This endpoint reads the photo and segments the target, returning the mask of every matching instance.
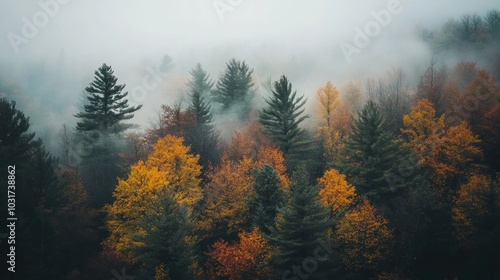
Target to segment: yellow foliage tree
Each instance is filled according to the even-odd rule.
[[[211,249],[207,254],[209,258],[209,267],[217,277],[226,277],[230,280],[242,279],[240,280],[267,279],[271,274],[271,269],[269,263],[272,253],[272,249],[268,242],[260,233],[256,227],[252,232],[240,232],[238,235],[240,241],[233,244],[229,244],[225,241],[218,241],[213,245]]]
[[[104,242],[105,246],[120,253],[124,258],[133,263],[137,260],[130,252],[130,248],[137,247],[129,235],[137,233],[144,233],[140,226],[144,216],[159,214],[159,209],[153,207],[160,193],[165,190],[171,192],[179,203],[187,205],[189,210],[201,199],[203,194],[200,184],[201,167],[198,163],[198,156],[194,156],[188,153],[190,149],[182,144],[183,139],[168,135],[164,138],[160,139],[154,147],[153,151],[146,162],[140,161],[131,167],[127,180],[120,179],[113,195],[114,203],[105,208],[108,215],[106,226],[111,235]]]
[[[393,236],[393,232],[388,226],[388,221],[382,216],[376,213],[375,209],[366,198],[362,198],[359,204],[353,209],[346,213],[336,226],[336,230],[334,236],[335,241],[343,245],[344,263],[347,268],[355,270],[376,270],[381,262],[383,262],[390,248],[390,242]]]
[[[339,92],[337,88],[329,81],[328,81],[325,86],[317,90],[316,96],[320,104],[318,108],[318,112],[320,117],[324,123],[324,126],[329,129],[333,126],[334,118],[336,109],[342,104],[341,100],[339,98]]]
[[[488,212],[488,199],[492,194],[491,181],[487,176],[479,174],[480,175],[472,175],[469,179],[467,183],[461,185],[456,197],[454,201],[454,205],[452,209],[452,219],[456,237],[461,241],[465,241],[477,231],[479,224],[482,219]]]
[[[318,179],[318,183],[321,187],[319,194],[321,201],[325,207],[329,208],[331,212],[331,216],[337,215],[351,205],[356,195],[355,192],[355,187],[350,184],[346,181],[345,176],[334,169],[327,170],[322,177]]]

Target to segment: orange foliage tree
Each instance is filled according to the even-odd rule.
[[[268,242],[259,232],[256,227],[252,232],[240,232],[238,235],[239,241],[232,244],[222,240],[215,243],[207,254],[209,258],[208,263],[209,268],[216,277],[226,277],[230,280],[243,279],[241,280],[266,279],[271,275],[271,269],[269,263],[272,253],[271,247]]]
[[[128,252],[134,243],[130,237],[131,234],[141,233],[140,224],[146,216],[160,214],[154,206],[159,194],[166,190],[173,194],[178,203],[187,205],[189,210],[202,199],[203,194],[200,184],[201,167],[198,163],[198,156],[189,155],[189,148],[182,144],[183,140],[174,136],[169,135],[159,140],[146,162],[140,161],[131,167],[127,180],[120,179],[113,195],[114,199],[113,204],[105,207],[108,215],[106,226],[111,235],[104,242],[105,246],[110,247],[118,252],[131,262],[135,262],[136,258]]]
[[[206,204],[195,227],[199,230],[204,238],[220,238],[232,235],[238,232],[249,225],[250,215],[249,211],[248,198],[252,195],[254,180],[250,173],[254,163],[250,160],[245,158],[236,163],[223,156],[219,167],[213,167],[207,176],[210,182],[205,186],[206,200]]]
[[[326,208],[327,206],[330,210],[331,216],[335,216],[339,214],[352,204],[355,197],[355,187],[347,182],[344,175],[334,169],[327,170],[322,177],[318,179],[318,183],[321,187],[319,194],[321,201]]]
[[[393,237],[393,233],[388,225],[388,221],[382,216],[376,213],[375,209],[366,198],[362,198],[358,205],[353,209],[346,213],[336,226],[336,230],[334,234],[334,240],[343,245],[344,263],[347,268],[355,270],[372,271],[376,270],[379,266],[386,258],[390,249],[390,242]]]
[[[447,186],[453,186],[463,174],[472,172],[475,168],[474,162],[483,155],[479,147],[480,141],[478,137],[471,132],[467,123],[463,122],[456,126],[445,128],[444,120],[444,116],[437,118],[432,104],[427,99],[422,99],[413,107],[411,113],[403,117],[404,127],[401,132],[407,137],[409,146],[415,151],[418,160],[418,164],[423,167],[431,171],[430,178],[434,185],[442,190]]]
[[[461,185],[454,200],[454,204],[452,210],[452,221],[457,239],[463,242],[470,241],[469,238],[475,234],[481,226],[480,225],[491,210],[491,206],[496,207],[493,205],[489,205],[489,201],[500,193],[498,189],[495,189],[491,181],[487,176],[480,174],[476,175],[472,175],[467,182]]]

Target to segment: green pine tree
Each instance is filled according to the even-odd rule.
[[[244,61],[242,62],[233,58],[226,64],[227,68],[226,69],[217,82],[216,89],[214,93],[216,101],[222,104],[222,110],[227,112],[231,108],[236,105],[242,106],[237,108],[240,118],[247,118],[251,108],[250,106],[250,102],[253,97],[252,88],[254,84],[251,76],[253,72]]]
[[[419,178],[416,168],[416,163],[415,159],[407,148],[396,137],[391,131],[389,124],[384,119],[376,103],[370,100],[359,113],[358,118],[352,121],[349,137],[346,141],[346,145],[342,162],[336,166],[341,172],[347,176],[348,181],[356,187],[358,194],[367,196],[373,199],[377,200],[386,195],[394,195],[410,186],[415,184]]]
[[[273,263],[275,267],[283,276],[281,279],[291,279],[293,273],[303,279],[309,278],[314,279],[326,279],[327,273],[330,278],[338,260],[338,255],[329,241],[328,230],[333,223],[329,219],[329,213],[328,209],[324,208],[318,198],[318,186],[310,186],[308,177],[304,167],[299,167],[292,176],[292,184],[288,196],[288,200],[285,206],[278,209],[278,216],[269,236],[271,243],[276,246],[276,250],[273,254]],[[310,260],[314,259],[317,264],[317,268],[309,273],[304,268],[304,263],[306,259]],[[314,253],[316,248],[320,248],[322,257],[321,260],[316,258]],[[309,268],[310,264],[305,265]]]
[[[259,227],[260,231],[266,234],[270,234],[269,229],[274,225],[274,221],[277,213],[277,209],[284,201],[284,193],[280,185],[280,180],[276,172],[273,168],[266,164],[256,172],[254,185],[255,195],[250,199],[250,203],[252,210],[254,225]]]
[[[306,139],[306,131],[298,126],[300,123],[310,116],[308,115],[303,115],[304,111],[303,107],[306,101],[305,96],[296,97],[296,91],[292,93],[292,85],[284,75],[280,79],[274,83],[273,96],[265,102],[269,105],[260,113],[260,122],[264,127],[263,133],[269,135],[271,139],[275,141],[285,156],[290,158],[295,159],[307,152],[311,152],[311,141]]]
[[[142,270],[144,279],[154,279],[155,269],[161,265],[163,265],[170,279],[194,279],[189,268],[196,258],[194,239],[188,240],[191,235],[192,230],[192,226],[185,207],[177,203],[173,195],[167,192],[159,193],[159,199],[152,203],[152,207],[159,210],[158,213],[148,215],[143,219],[142,227],[146,234],[144,235],[135,234],[130,237],[141,244],[132,250],[134,250],[135,255],[139,257],[142,265]]]
[[[118,133],[122,132],[131,126],[130,124],[123,124],[122,121],[130,119],[134,116],[134,112],[140,109],[142,105],[129,107],[128,100],[124,98],[128,95],[128,92],[122,93],[125,85],[118,85],[117,80],[111,67],[104,64],[95,72],[95,80],[86,88],[88,104],[84,105],[83,111],[74,116],[82,120],[77,123],[77,131],[82,132],[105,132]]]
[[[191,74],[191,78],[188,82],[190,100],[189,109],[188,109],[194,116],[194,120],[196,125],[198,126],[210,124],[212,121],[212,115],[210,112],[210,105],[205,102],[205,99],[211,91],[214,84],[210,77],[206,72],[201,66],[202,65],[198,63],[196,67],[189,72]]]

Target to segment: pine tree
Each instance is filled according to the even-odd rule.
[[[253,68],[251,71],[245,62],[238,61],[233,58],[226,65],[227,67],[225,71],[218,80],[216,87],[216,91],[214,92],[216,101],[222,104],[222,110],[226,111],[237,104],[243,107],[238,109],[240,118],[247,118],[250,111],[250,102],[253,97],[252,92],[252,88],[254,85],[252,78]]]
[[[415,169],[416,161],[411,155],[409,151],[395,136],[390,130],[388,123],[384,120],[378,107],[373,101],[369,101],[358,115],[358,119],[354,119],[351,124],[351,130],[345,146],[343,160],[338,167],[342,173],[346,175],[349,182],[355,186],[359,194],[368,196],[376,199],[383,195],[393,194],[415,183],[418,177]]]
[[[119,133],[130,127],[130,124],[125,125],[121,121],[130,119],[134,116],[133,113],[141,108],[142,105],[130,107],[126,98],[129,92],[121,93],[126,85],[118,85],[117,80],[111,67],[104,64],[95,72],[95,80],[85,89],[88,94],[87,99],[89,104],[84,105],[84,111],[74,115],[82,120],[76,124],[78,132],[106,132]]]
[[[126,85],[118,85],[117,80],[111,67],[104,64],[95,72],[95,79],[86,89],[87,95],[83,111],[74,116],[82,120],[77,123],[76,128],[83,140],[81,153],[82,161],[82,175],[91,195],[93,206],[99,207],[111,201],[111,194],[117,177],[122,175],[121,172],[118,154],[118,144],[122,139],[121,133],[132,126],[132,124],[126,124],[121,121],[132,119],[133,113],[141,108],[142,105],[130,107],[126,98],[129,92],[121,93]]]
[[[212,122],[212,116],[210,112],[210,106],[205,102],[205,98],[211,91],[214,84],[210,77],[206,72],[201,66],[202,65],[198,63],[196,67],[189,72],[192,76],[187,85],[188,85],[190,93],[190,105],[188,110],[194,115],[195,121],[197,126],[206,125]]]
[[[273,261],[275,266],[283,275],[283,279],[291,279],[284,276],[294,273],[300,276],[300,273],[311,276],[311,279],[326,279],[324,274],[327,270],[332,269],[332,262],[336,256],[331,245],[326,245],[330,242],[327,234],[328,230],[332,224],[328,217],[330,212],[321,204],[318,198],[318,187],[309,185],[307,176],[304,168],[298,168],[293,177],[287,204],[283,207],[278,209],[278,214],[275,225],[271,230],[270,239],[271,244],[277,247],[273,255]],[[328,254],[328,259],[316,260],[318,266],[316,270],[309,273],[303,270],[305,259],[314,256],[314,250],[318,247],[325,248],[322,252],[323,256]],[[302,275],[301,279],[306,279]]]
[[[173,195],[166,191],[159,194],[159,199],[152,204],[155,209],[159,209],[159,214],[150,214],[145,217],[141,227],[144,234],[133,233],[130,237],[139,245],[132,249],[134,253],[141,261],[144,279],[154,279],[155,272],[161,267],[171,279],[193,279],[189,268],[195,261],[195,257],[194,240],[190,239],[192,227],[188,217],[187,210],[183,205],[178,204]]]
[[[257,171],[255,176],[254,191],[255,193],[251,199],[250,203],[253,216],[253,219],[255,226],[259,227],[260,231],[266,234],[269,234],[269,228],[273,226],[277,211],[277,207],[281,205],[284,201],[284,195],[279,176],[273,168],[266,164]]]
[[[284,75],[280,79],[274,83],[273,96],[265,102],[269,105],[260,113],[260,122],[264,127],[263,133],[269,135],[271,139],[275,141],[285,156],[296,157],[302,153],[307,152],[311,141],[305,140],[306,130],[299,128],[299,124],[310,116],[308,115],[303,115],[304,111],[303,107],[306,101],[303,96],[296,98],[296,91],[292,93],[292,85]]]

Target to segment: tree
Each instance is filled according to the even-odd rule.
[[[356,196],[354,187],[346,181],[345,176],[334,169],[327,170],[322,177],[318,179],[318,183],[321,187],[319,194],[321,201],[325,207],[329,207],[331,217],[337,216],[349,207],[354,201],[355,196]]]
[[[125,86],[117,84],[117,79],[114,75],[114,72],[110,66],[103,64],[95,73],[94,80],[86,89],[87,96],[84,101],[82,112],[77,113],[75,117],[81,120],[77,122],[76,129],[83,138],[81,155],[82,159],[82,175],[89,190],[95,206],[99,207],[106,203],[111,201],[111,194],[117,177],[122,175],[120,167],[118,146],[122,139],[121,133],[132,126],[132,124],[125,124],[124,121],[131,119],[134,115],[133,113],[143,106],[129,106],[127,98],[128,92],[121,93]]]
[[[335,241],[340,243],[344,258],[344,263],[347,268],[354,270],[359,270],[368,273],[376,272],[380,267],[390,251],[390,243],[393,236],[393,232],[388,226],[388,221],[382,216],[376,213],[375,209],[366,198],[362,198],[356,207],[347,213],[339,222],[336,227],[335,234]]]
[[[378,107],[372,100],[368,102],[358,116],[358,119],[354,119],[351,124],[351,128],[344,151],[344,157],[342,161],[338,166],[339,171],[346,175],[347,181],[353,184],[360,195],[365,195],[379,201],[382,196],[386,196],[395,195],[411,186],[417,182],[418,177],[416,172],[408,172],[414,168],[409,152],[394,135],[387,123],[382,116]],[[408,166],[401,166],[405,161],[409,161]],[[408,176],[400,176],[409,173]]]
[[[280,184],[280,179],[274,169],[265,163],[264,166],[256,171],[254,187],[254,194],[250,199],[250,203],[253,220],[254,225],[259,228],[262,233],[269,234],[269,230],[274,224],[277,212],[277,208],[284,203],[284,193],[283,188]]]
[[[310,256],[314,256],[313,251],[318,245],[318,239],[327,240],[327,233],[331,223],[328,218],[328,209],[324,208],[318,198],[318,187],[309,185],[307,176],[304,168],[299,168],[292,177],[292,184],[289,191],[286,204],[282,207],[278,208],[278,212],[275,225],[271,230],[270,239],[270,243],[276,248],[273,254],[273,263],[280,273],[286,273],[286,271],[296,267],[300,270],[304,259]],[[318,263],[319,268],[315,271],[312,271],[309,276],[313,279],[324,279],[326,274],[332,267],[331,263],[325,260],[323,263]],[[333,260],[333,256],[329,256],[329,261]]]
[[[217,277],[226,277],[230,280],[243,279],[241,280],[262,279],[267,279],[271,274],[271,270],[269,263],[271,257],[272,249],[268,242],[260,233],[256,227],[252,232],[247,232],[243,231],[238,234],[239,241],[232,244],[222,240],[215,242],[207,254],[209,258],[208,264],[210,268]]]
[[[239,231],[243,229],[249,229],[250,223],[250,216],[248,200],[252,193],[252,187],[254,183],[254,179],[251,175],[251,171],[254,164],[251,160],[244,158],[243,160],[236,162],[231,161],[223,157],[218,167],[212,167],[212,169],[207,175],[209,182],[205,187],[206,199],[204,207],[201,211],[196,227],[200,235],[204,238],[205,242],[209,244],[214,241],[220,239],[227,239],[234,238]]]
[[[111,66],[104,64],[95,72],[95,80],[85,89],[88,95],[87,99],[90,104],[84,105],[84,111],[74,115],[78,118],[82,119],[77,125],[77,130],[81,132],[88,132],[93,134],[97,132],[104,132],[119,133],[130,127],[130,124],[126,125],[121,122],[133,118],[133,113],[141,108],[142,105],[130,107],[126,98],[129,92],[121,93],[126,85],[118,85]]]
[[[292,93],[292,85],[284,75],[280,79],[274,83],[273,95],[270,99],[266,100],[268,106],[261,111],[260,118],[260,122],[264,127],[263,133],[267,134],[279,147],[286,157],[296,159],[300,154],[308,151],[311,141],[305,139],[306,131],[298,126],[300,123],[310,116],[308,115],[303,115],[304,111],[303,107],[306,101],[303,96],[296,98],[296,91]]]
[[[27,157],[27,152],[33,145],[32,141],[35,137],[35,133],[30,133],[29,130],[30,125],[29,118],[16,108],[16,104],[13,100],[9,102],[6,98],[0,98],[0,161],[4,170],[6,170],[8,165],[16,165],[20,166]],[[6,180],[5,174],[1,174],[0,177],[2,181]]]
[[[131,249],[140,260],[142,273],[142,277],[146,279],[153,279],[159,268],[164,272],[168,279],[193,279],[193,271],[190,269],[196,264],[194,243],[195,241],[191,235],[192,229],[189,219],[189,215],[185,205],[179,204],[172,194],[165,190],[163,190],[156,201],[152,205],[159,213],[157,214],[147,213],[139,227],[139,234],[131,231],[129,234],[134,242]]]
[[[477,175],[472,175],[467,182],[461,185],[454,201],[452,211],[453,213],[452,220],[455,231],[456,238],[462,242],[473,243],[473,237],[484,223],[487,216],[488,212],[492,210],[489,206],[488,200],[495,197],[494,195],[492,183],[487,176],[479,174]]]
[[[337,88],[329,81],[328,81],[325,86],[319,89],[316,94],[316,97],[320,103],[318,108],[318,112],[320,116],[325,127],[329,130],[333,127],[334,118],[336,109],[340,106],[342,102],[339,98],[339,92]]]
[[[449,191],[456,188],[455,186],[464,175],[475,170],[474,161],[482,157],[482,153],[479,147],[480,141],[477,136],[472,133],[465,121],[459,125],[445,128],[444,116],[436,117],[434,108],[430,102],[425,99],[419,101],[412,109],[411,113],[403,118],[405,127],[402,130],[403,134],[407,137],[409,145],[415,152],[418,159],[417,164],[430,172],[429,177],[435,189],[441,194],[453,195]]]
[[[143,233],[139,227],[147,215],[160,215],[161,209],[155,208],[155,204],[164,190],[172,194],[178,203],[187,206],[189,216],[195,205],[202,199],[203,191],[200,187],[201,166],[198,165],[198,156],[189,155],[189,148],[182,144],[183,140],[174,136],[169,135],[158,141],[146,162],[140,161],[131,167],[127,180],[120,179],[113,194],[114,200],[113,204],[105,208],[108,215],[106,226],[110,234],[105,243],[107,247],[117,252],[130,262],[137,262],[137,255],[131,254],[130,249],[134,244],[129,234],[138,232]]]
[[[238,61],[233,58],[226,65],[227,67],[224,73],[222,74],[217,82],[216,89],[214,93],[215,99],[218,102],[222,104],[222,110],[226,112],[234,106],[239,105],[239,117],[243,119],[247,118],[250,111],[250,102],[253,97],[252,88],[254,85],[252,78],[253,68],[251,71],[245,62]]]
[[[195,117],[195,122],[197,126],[209,124],[212,120],[212,116],[210,112],[210,106],[205,101],[205,99],[211,91],[214,84],[210,77],[206,72],[201,66],[202,65],[198,63],[195,68],[190,71],[191,78],[187,84],[189,88],[191,101],[188,109]]]

